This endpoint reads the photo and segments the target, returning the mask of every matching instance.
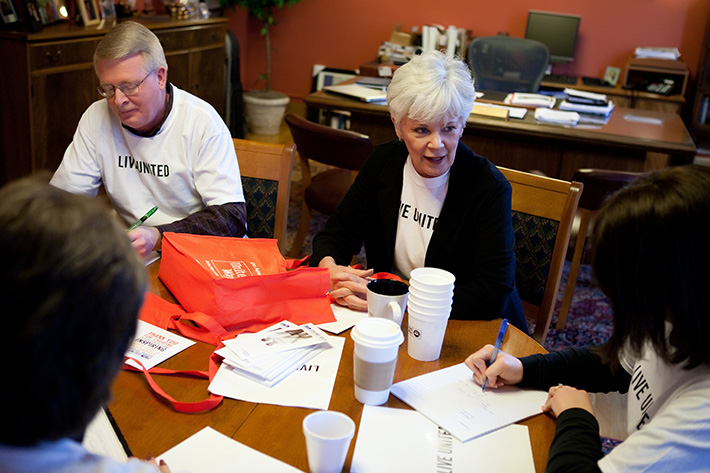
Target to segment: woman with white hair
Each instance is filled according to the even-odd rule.
[[[474,85],[468,66],[460,60],[436,51],[417,56],[396,71],[387,92],[387,102],[398,140],[376,146],[352,186],[323,229],[314,239],[311,265],[330,268],[331,295],[338,304],[366,311],[367,279],[373,272],[392,272],[407,280],[411,271],[418,267],[437,267],[453,273],[456,278],[451,318],[488,320],[503,316],[523,331],[528,332],[520,300],[514,282],[514,239],[511,216],[511,186],[499,170],[484,158],[474,153],[459,141],[475,99]],[[348,266],[353,254],[358,254],[364,243],[369,270],[358,270]]]

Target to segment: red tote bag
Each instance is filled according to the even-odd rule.
[[[204,314],[225,330],[231,338],[244,331],[256,332],[283,320],[288,320],[296,324],[312,323],[317,324],[335,321],[327,295],[329,287],[329,274],[326,268],[300,268],[289,270],[287,262],[279,252],[276,239],[248,239],[184,234],[165,232],[163,236],[159,277],[187,312]]]

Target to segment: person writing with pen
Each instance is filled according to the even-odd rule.
[[[517,358],[500,350],[492,363],[493,346],[488,345],[467,358],[465,363],[473,372],[473,379],[480,384],[487,383],[487,392],[506,384],[550,390],[542,410],[556,417],[556,433],[550,449],[546,472],[708,472],[710,467],[710,325],[710,248],[707,241],[710,229],[710,168],[680,165],[642,176],[608,200],[600,211],[594,229],[592,266],[600,287],[610,300],[614,319],[614,331],[605,346],[572,348],[561,352]],[[602,455],[599,428],[587,391],[627,393],[628,438],[606,455]]]
[[[158,208],[146,221],[127,232],[134,248],[142,255],[160,247],[162,234],[166,231],[240,237],[246,235],[246,210],[238,163],[230,132],[221,118],[211,105],[169,83],[167,79],[167,62],[158,38],[146,27],[134,21],[126,21],[118,24],[100,41],[94,55],[94,67],[99,80],[98,92],[104,98],[93,103],[82,116],[72,141],[51,181],[52,185],[76,194],[96,196],[102,186],[118,214],[128,226],[137,221],[153,208]]]

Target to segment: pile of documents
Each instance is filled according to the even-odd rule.
[[[224,341],[225,347],[215,352],[224,358],[223,363],[229,366],[233,372],[269,387],[273,386],[301,367],[310,360],[327,349],[331,348],[326,334],[312,324],[296,325],[288,321],[283,321],[256,333],[244,333],[239,335],[234,339]]]
[[[592,93],[569,88],[564,90],[568,97],[560,103],[559,109],[565,111],[572,111],[584,114],[598,115],[604,117],[608,117],[614,109],[614,103],[604,94]]]
[[[554,97],[547,95],[531,93],[523,93],[515,92],[507,95],[504,100],[505,104],[524,107],[536,108],[540,107],[547,108],[554,108],[556,101]]]
[[[561,125],[575,125],[579,122],[580,114],[576,112],[569,111],[553,110],[545,108],[536,108],[534,116],[537,122],[547,123]]]
[[[681,55],[678,49],[674,47],[636,47],[635,50],[635,56],[638,58],[651,58],[662,59],[677,60]]]

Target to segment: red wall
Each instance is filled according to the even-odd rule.
[[[554,65],[553,72],[558,73],[602,77],[607,66],[617,66],[623,70],[627,59],[637,46],[678,47],[694,78],[710,9],[710,2],[703,0],[513,0],[493,3],[481,0],[450,0],[444,3],[427,0],[303,0],[298,4],[275,11],[277,26],[272,30],[273,64],[272,88],[299,100],[310,92],[312,65],[319,64],[337,68],[354,69],[361,64],[375,59],[378,46],[389,38],[393,25],[400,23],[407,32],[412,27],[427,24],[453,25],[472,30],[475,37],[507,32],[512,36],[524,37],[527,10],[533,9],[581,15],[581,21],[575,61],[568,65]],[[264,87],[258,78],[265,71],[263,38],[259,34],[260,25],[241,9],[226,11],[230,19],[229,27],[240,40],[243,87],[247,90]]]

